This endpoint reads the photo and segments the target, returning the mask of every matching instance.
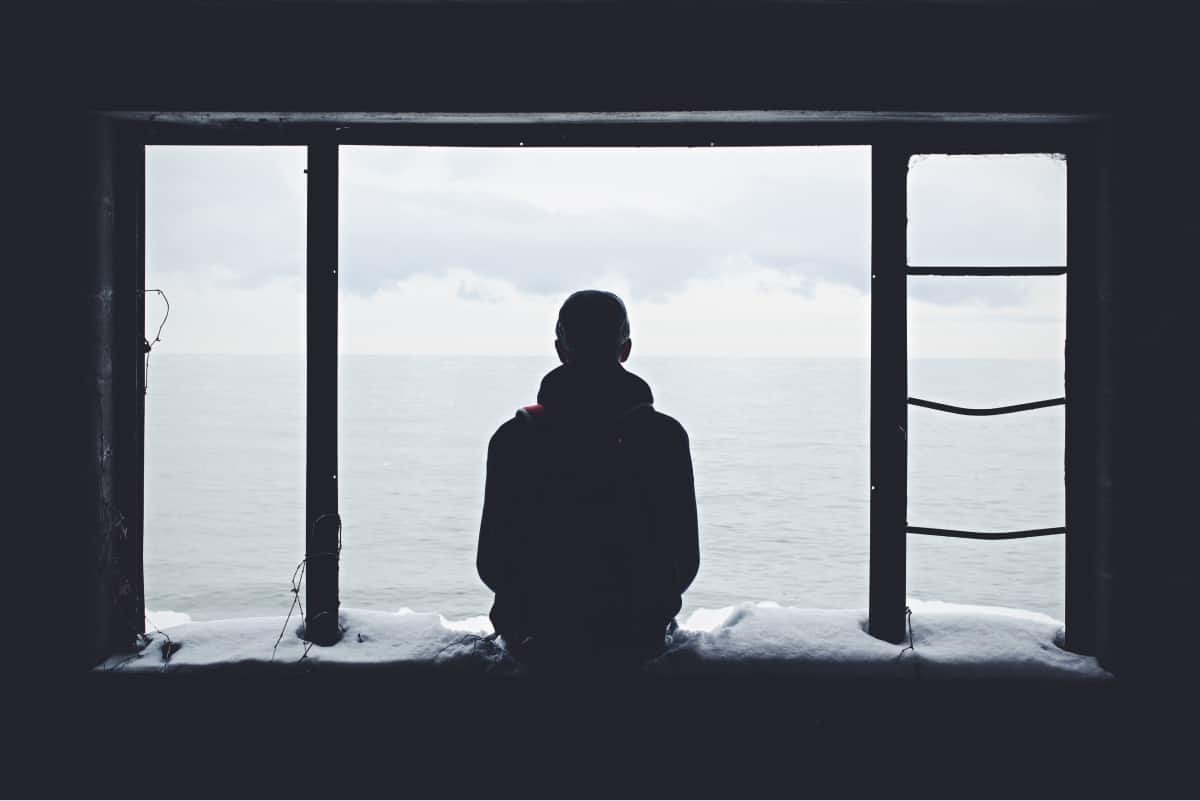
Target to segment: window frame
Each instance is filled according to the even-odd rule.
[[[1111,260],[1108,241],[1107,116],[1095,114],[1034,114],[783,111],[590,113],[249,113],[110,111],[98,113],[99,158],[113,171],[109,246],[115,261],[111,382],[117,500],[126,528],[115,554],[117,588],[108,640],[116,647],[144,630],[143,544],[145,383],[144,361],[145,219],[145,147],[149,145],[299,145],[308,149],[306,427],[307,632],[317,643],[337,641],[339,521],[337,503],[338,146],[347,145],[515,147],[865,146],[872,147],[871,343],[870,372],[871,491],[869,633],[896,643],[904,637],[906,560],[907,282],[906,216],[908,156],[920,153],[1063,153],[1068,161],[1067,329],[1064,386],[1067,403],[1064,478],[1066,486],[1066,647],[1083,654],[1104,654],[1111,626],[1110,426],[1113,404],[1111,369]]]

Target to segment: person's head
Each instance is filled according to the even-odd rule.
[[[625,306],[618,296],[610,292],[595,290],[583,290],[570,295],[560,309],[556,330],[555,347],[562,363],[598,364],[624,362],[631,352],[630,326]]]

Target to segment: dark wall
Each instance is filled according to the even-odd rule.
[[[1114,172],[1114,370],[1117,394],[1113,426],[1114,568],[1117,578],[1114,610],[1121,644],[1119,666],[1153,686],[1158,682],[1195,685],[1197,646],[1193,633],[1200,606],[1197,600],[1198,577],[1197,462],[1200,445],[1197,423],[1197,347],[1200,342],[1200,288],[1195,241],[1198,179],[1193,121],[1164,108],[1162,117],[1125,115],[1117,126],[1117,155]]]
[[[1102,108],[1131,76],[1122,71],[1132,60],[1113,39],[1127,40],[1139,23],[1091,4],[1033,3],[764,3],[760,2],[512,3],[135,3],[76,10],[45,68],[84,103],[101,106],[170,109],[531,110],[727,108],[1064,110]]]
[[[46,643],[56,667],[79,666],[96,656],[85,588],[96,565],[96,531],[103,528],[108,467],[94,435],[97,283],[96,129],[87,112],[97,109],[483,111],[739,109],[1094,111],[1113,114],[1112,161],[1116,401],[1114,421],[1114,605],[1117,666],[1125,677],[1189,677],[1195,543],[1193,381],[1198,271],[1192,249],[1196,179],[1183,24],[1148,7],[1075,3],[862,3],[434,4],[158,2],[39,6],[13,28],[24,44],[17,49],[14,182],[24,200],[18,234],[28,248],[28,331],[38,331],[36,353],[23,346],[37,394],[25,397],[37,433],[23,474],[39,500],[25,526],[37,551],[19,572],[60,633]]]

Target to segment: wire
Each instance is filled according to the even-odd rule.
[[[442,646],[434,655],[431,661],[435,662],[441,658],[444,653],[452,648],[465,646],[471,643],[476,643],[481,644],[487,642],[493,642],[496,636],[495,632],[494,634],[485,636],[472,633],[465,633]]]
[[[300,604],[299,597],[300,584],[303,580],[303,574],[306,563],[306,559],[302,559],[297,565],[292,577],[290,590],[293,594],[293,601],[279,635],[273,647],[270,661],[274,661],[277,649],[287,629],[290,619],[298,604]],[[302,604],[301,607],[301,620],[304,615]],[[299,581],[296,580],[299,575]]]
[[[166,306],[164,316],[158,327],[154,340],[147,345],[152,349],[154,345],[161,341],[161,334],[170,313],[170,304],[166,294],[163,290],[155,288],[144,290],[144,293],[155,293],[161,296]]]
[[[148,391],[149,377],[150,354],[156,344],[162,341],[161,334],[169,316],[170,310],[170,304],[165,292],[160,289],[155,288],[142,290],[144,294],[149,293],[156,293],[161,297],[166,305],[165,313],[158,327],[153,341],[144,341],[145,363],[143,392]]]
[[[914,672],[915,678],[920,678],[920,663],[916,655],[912,624],[912,612],[911,607],[906,606],[905,610],[909,644],[903,648],[896,657],[897,662],[901,661],[905,653],[911,651],[913,656]]]
[[[292,616],[298,606],[300,610],[301,618],[307,622],[300,596],[306,570],[307,561],[311,558],[324,557],[332,557],[340,560],[340,552],[342,548],[342,525],[340,515],[333,513],[322,513],[315,518],[310,528],[310,540],[315,531],[316,526],[326,518],[332,517],[337,519],[337,550],[333,552],[306,553],[297,565],[292,575],[290,591],[293,595],[293,601],[279,635],[273,647],[270,661],[274,662],[277,650],[286,632]],[[308,639],[301,656],[297,661],[302,661],[306,659],[310,650],[314,643]],[[328,614],[328,611],[322,611],[313,620],[319,619],[323,616]]]
[[[144,621],[152,626],[153,632],[163,637],[166,641],[162,647],[163,661],[162,672],[166,672],[168,666],[172,655],[182,648],[182,644],[174,642],[172,638],[151,621],[149,615],[144,613]],[[145,634],[140,636],[146,636]]]
[[[106,668],[106,672],[118,671],[127,664],[141,658],[147,647],[154,641],[150,634],[160,635],[165,641],[162,645],[161,651],[163,664],[161,670],[166,673],[171,657],[182,648],[182,644],[176,642],[165,632],[152,622],[148,614],[143,613],[143,622],[150,624],[151,633],[142,632],[136,633],[135,638],[137,645],[137,650],[111,667]],[[132,619],[125,622],[133,629],[138,628],[132,625]],[[116,607],[120,608],[119,602]]]

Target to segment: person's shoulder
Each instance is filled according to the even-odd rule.
[[[653,424],[659,432],[668,437],[679,440],[685,443],[688,441],[688,436],[685,428],[677,419],[665,413],[655,409],[651,417]]]
[[[518,441],[525,435],[525,431],[529,426],[514,415],[499,426],[494,433],[489,441],[489,448],[501,448]]]

